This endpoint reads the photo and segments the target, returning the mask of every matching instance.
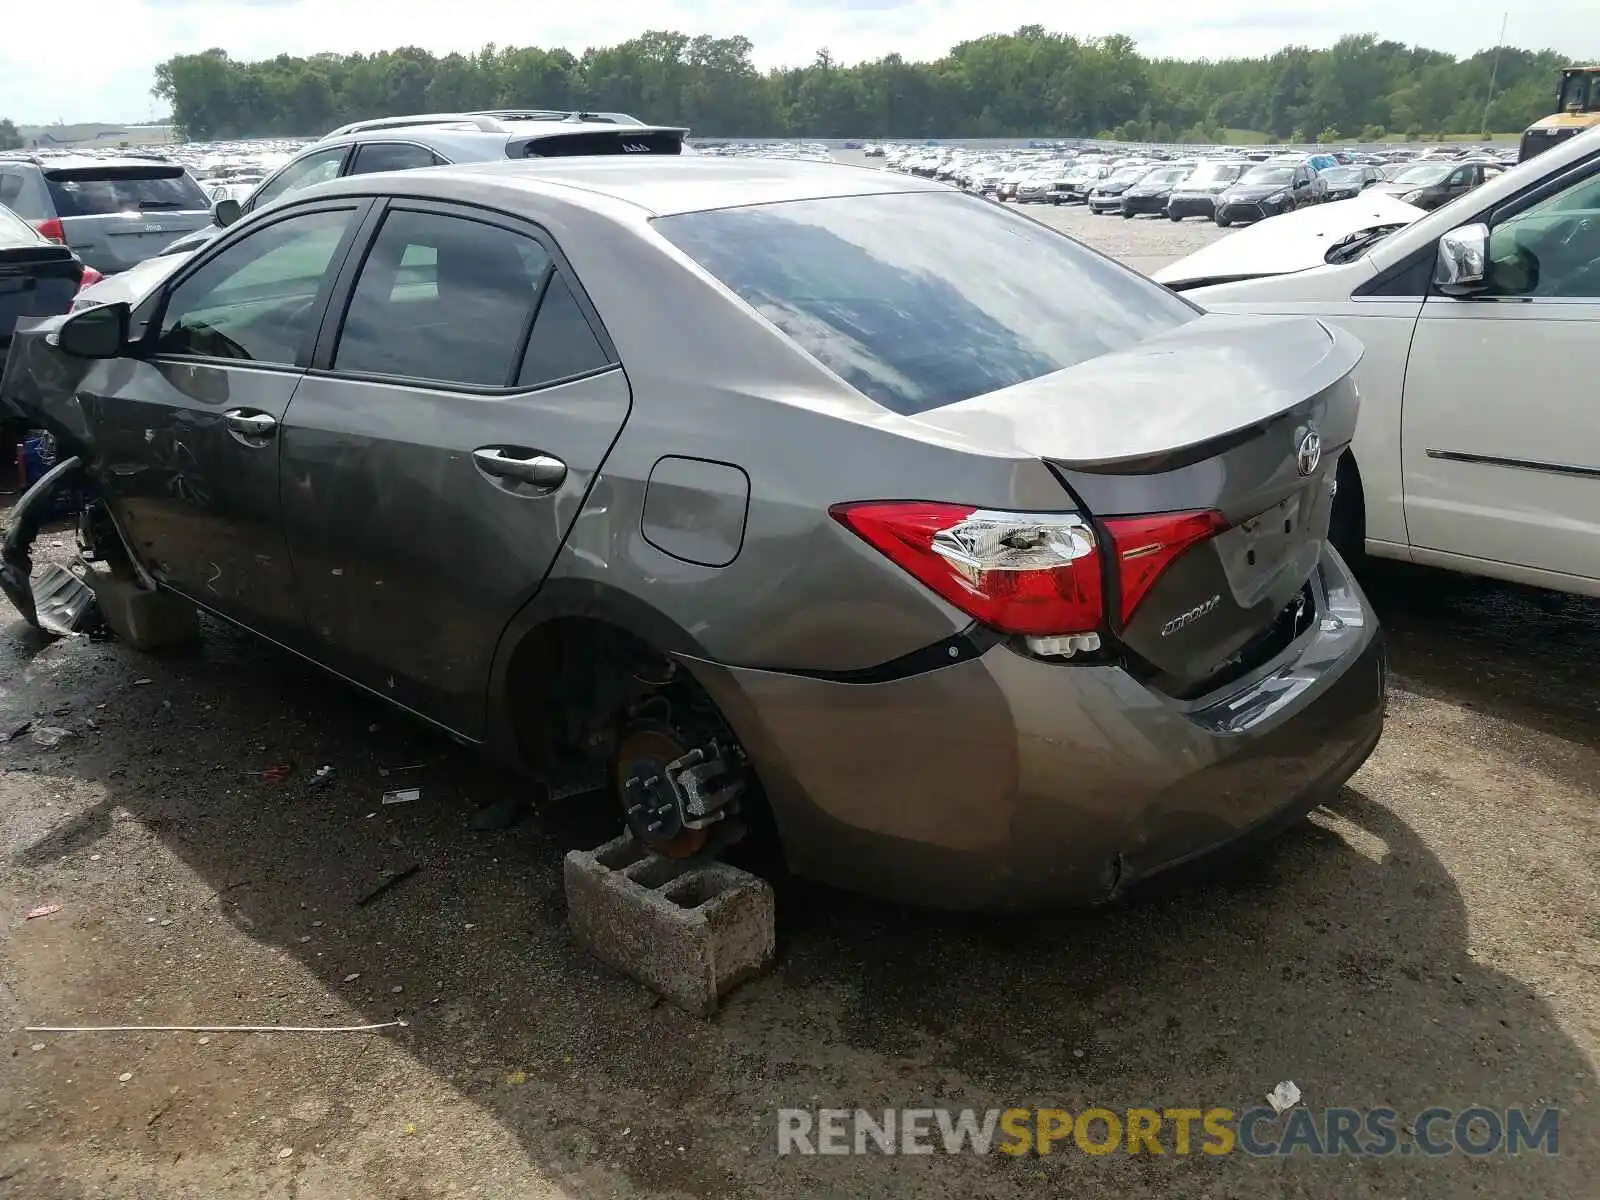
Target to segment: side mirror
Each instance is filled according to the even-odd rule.
[[[127,349],[131,310],[128,303],[120,301],[82,310],[65,320],[56,333],[56,344],[65,353],[82,359],[109,359],[121,356]]]
[[[216,201],[212,211],[213,223],[222,228],[226,228],[239,220],[242,215],[242,207],[237,200],[229,198]]]
[[[1487,224],[1478,223],[1460,227],[1443,234],[1438,242],[1434,281],[1435,286],[1443,295],[1466,296],[1482,291],[1486,285],[1489,231]]]

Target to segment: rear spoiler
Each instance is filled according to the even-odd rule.
[[[688,128],[638,125],[600,128],[580,127],[571,130],[547,131],[509,139],[506,148],[506,157],[513,159],[637,154],[676,155],[683,153],[683,143],[689,132]]]

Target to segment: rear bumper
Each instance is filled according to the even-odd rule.
[[[948,667],[882,683],[848,683],[694,662],[688,664],[720,704],[755,762],[795,872],[868,894],[939,908],[1000,909],[1093,903],[1114,898],[1134,882],[1226,850],[1299,817],[1337,789],[1369,755],[1382,730],[1385,661],[1375,617],[1341,560],[1329,549],[1314,581],[1319,620],[1283,653],[1222,693],[1188,704],[1149,690],[1120,667],[1040,663],[1001,645]]]

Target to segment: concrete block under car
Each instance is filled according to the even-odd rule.
[[[151,651],[187,644],[198,638],[199,627],[196,609],[184,599],[166,592],[144,588],[137,580],[114,577],[102,571],[90,571],[87,579],[94,591],[97,604],[107,625],[118,638],[138,650]]]
[[[606,964],[626,974],[695,1016],[709,1016],[727,992],[768,969],[775,959],[775,896],[768,882],[724,862],[692,867],[653,855],[629,833],[591,851],[571,851],[563,866],[569,925],[579,945]]]

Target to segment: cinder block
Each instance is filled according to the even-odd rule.
[[[692,868],[652,855],[629,833],[592,851],[570,851],[564,862],[564,878],[569,925],[579,945],[600,960],[637,980],[693,1015],[709,1016],[729,990],[769,969],[775,958],[775,899],[771,886],[757,876],[721,862]]]
[[[99,608],[107,624],[117,637],[137,649],[151,651],[184,644],[197,639],[199,630],[197,612],[192,604],[170,593],[146,589],[135,580],[116,578],[104,572],[93,571],[88,575]]]

